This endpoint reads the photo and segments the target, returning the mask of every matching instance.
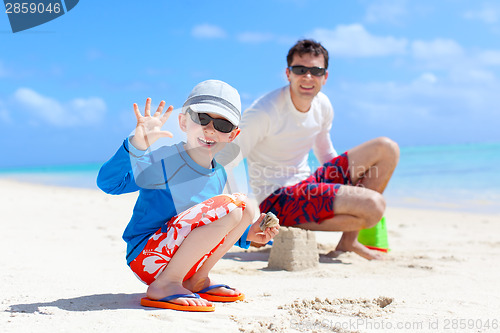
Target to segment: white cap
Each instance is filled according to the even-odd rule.
[[[206,80],[196,85],[191,92],[183,106],[184,113],[187,107],[198,113],[213,113],[221,116],[230,121],[233,125],[238,126],[241,119],[241,103],[240,96],[237,90],[225,82],[217,80]]]

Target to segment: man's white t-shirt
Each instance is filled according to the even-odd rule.
[[[311,173],[308,163],[308,156],[311,148],[321,164],[337,156],[329,134],[332,124],[334,113],[333,108],[327,96],[321,92],[316,95],[308,112],[301,112],[296,109],[291,100],[289,85],[269,93],[255,101],[243,114],[240,126],[241,130],[237,143],[247,161],[251,187],[259,203],[280,187],[293,185],[307,178]]]

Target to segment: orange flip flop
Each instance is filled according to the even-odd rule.
[[[147,307],[152,307],[166,309],[170,309],[180,311],[203,312],[211,312],[215,310],[215,308],[213,305],[207,306],[200,306],[186,305],[176,304],[169,301],[179,298],[200,298],[199,294],[193,293],[195,294],[176,294],[163,298],[159,300],[152,300],[146,297],[141,299],[141,305]]]
[[[198,295],[202,298],[209,301],[218,302],[233,302],[237,301],[242,300],[246,297],[241,293],[237,295],[212,294],[206,293],[209,291],[213,289],[223,287],[225,288],[234,290],[235,289],[228,286],[229,285],[221,284],[216,284],[203,289],[197,292]]]

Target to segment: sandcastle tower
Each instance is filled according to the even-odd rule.
[[[283,269],[289,271],[294,271],[301,270],[317,266],[319,261],[319,255],[315,235],[312,231],[296,228],[280,227],[280,233],[274,238],[274,242],[270,254],[268,264],[268,268],[275,269]]]

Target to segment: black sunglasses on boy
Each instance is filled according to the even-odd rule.
[[[229,121],[225,119],[219,118],[213,118],[206,113],[197,113],[190,109],[186,110],[190,115],[191,119],[197,124],[204,126],[208,125],[211,122],[213,122],[213,127],[218,131],[224,133],[229,133],[237,127]]]
[[[298,65],[294,66],[290,66],[288,67],[290,71],[297,75],[304,75],[308,73],[306,72],[310,72],[312,76],[321,76],[325,75],[327,70],[326,68],[316,67],[309,67]]]

